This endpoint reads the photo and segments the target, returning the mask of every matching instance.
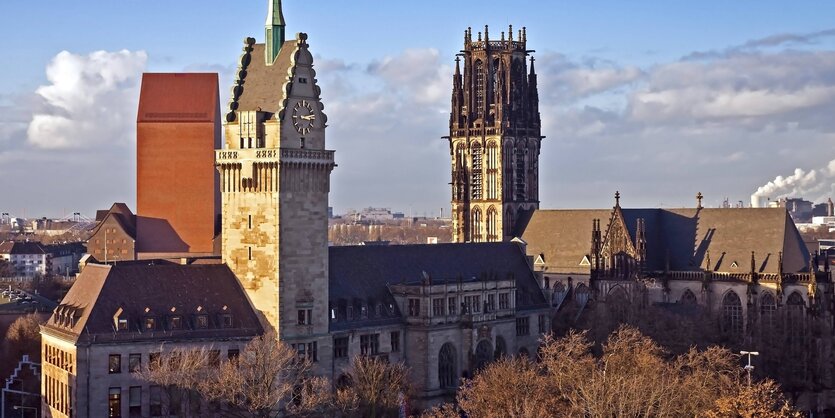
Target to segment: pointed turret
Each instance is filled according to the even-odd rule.
[[[268,12],[265,24],[265,57],[266,65],[272,65],[277,57],[281,47],[285,40],[285,24],[280,0],[268,0]]]
[[[539,107],[538,108],[539,100],[538,95],[537,76],[535,70],[535,59],[532,55],[530,58],[530,73],[528,77],[528,92],[529,96],[528,99],[529,107],[531,110],[531,121],[538,126],[540,122]]]

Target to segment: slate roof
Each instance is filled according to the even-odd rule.
[[[329,248],[329,294],[332,306],[336,306],[340,300],[349,301],[355,300],[381,302],[384,306],[397,305],[388,288],[389,284],[419,284],[424,278],[424,271],[436,284],[446,281],[475,281],[487,279],[505,279],[512,276],[517,280],[517,309],[522,310],[547,306],[522,249],[515,243],[503,242],[497,243],[433,244],[384,246],[346,246]],[[331,330],[368,325],[354,321],[346,323],[331,322]],[[397,312],[380,323],[396,323],[402,321],[401,313]]]
[[[98,222],[91,232],[91,236],[96,235],[106,219],[109,217],[113,217],[123,230],[130,236],[134,238],[136,237],[136,217],[126,204],[122,203],[114,203],[108,211],[104,215],[100,214],[101,210],[97,210],[97,220]]]
[[[46,324],[45,328],[65,335],[73,341],[145,340],[163,337],[168,338],[244,337],[257,335],[263,332],[258,319],[236,277],[225,264],[201,265],[181,265],[155,260],[144,260],[118,263],[111,265],[88,264]],[[197,312],[209,314],[209,328],[196,330],[192,321]],[[116,332],[114,316],[120,308],[128,320],[128,330]],[[179,330],[171,330],[166,324],[166,319],[173,315],[182,315],[184,327]],[[223,313],[232,313],[233,328],[221,328],[219,316]],[[143,330],[143,319],[149,315],[154,316],[158,327],[153,331]],[[75,317],[74,325],[69,326],[61,321],[61,314]]]
[[[266,65],[264,56],[265,44],[252,44],[251,50],[245,46],[245,51],[241,58],[241,64],[238,71],[238,81],[242,90],[235,101],[233,93],[233,102],[238,103],[234,108],[230,107],[229,111],[240,110],[249,111],[259,109],[265,112],[275,113],[280,110],[284,96],[283,88],[285,83],[289,78],[288,72],[292,64],[292,55],[297,49],[297,40],[293,39],[284,42],[273,65]]]
[[[202,122],[213,122],[217,119],[219,110],[218,85],[218,75],[214,73],[144,73],[142,79],[137,119],[137,123]]]
[[[46,252],[43,247],[39,242],[19,241],[4,241],[0,243],[0,253],[5,254],[45,254]]]
[[[638,218],[645,218],[647,249],[647,269],[658,271],[664,270],[668,251],[671,271],[696,271],[707,267],[707,256],[709,252],[711,269],[718,272],[745,273],[750,271],[752,250],[755,255],[755,270],[760,273],[778,273],[778,253],[783,253],[783,273],[808,271],[809,253],[785,208],[687,208],[683,209],[620,209],[633,243]],[[521,238],[528,243],[528,254],[542,255],[549,272],[567,274],[588,274],[589,266],[580,266],[583,257],[590,253],[592,221],[599,218],[604,236],[612,211],[608,209],[590,209],[586,210],[536,210],[521,227]],[[735,261],[738,267],[731,267]]]

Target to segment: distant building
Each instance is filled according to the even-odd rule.
[[[812,202],[798,198],[782,198],[776,201],[769,202],[768,207],[782,207],[786,208],[789,214],[795,223],[810,223],[812,219]]]
[[[813,212],[813,217],[830,217],[835,216],[835,204],[830,197],[827,202],[814,205]]]
[[[44,249],[49,255],[48,272],[55,275],[68,276],[77,273],[80,259],[86,251],[83,243],[75,242],[76,243],[53,244],[44,245]]]
[[[151,263],[137,261],[111,265],[88,265],[42,329],[43,377],[40,390],[44,396],[41,415],[55,418],[84,417],[119,417],[196,416],[196,412],[187,408],[194,407],[187,394],[170,392],[164,397],[164,389],[132,376],[133,371],[146,368],[153,359],[177,348],[202,347],[211,340],[211,349],[218,358],[232,357],[252,338],[263,333],[256,314],[250,306],[239,283],[226,265],[176,265],[159,261]],[[209,405],[201,405],[202,411],[209,411]]]
[[[10,377],[5,379],[5,383],[0,392],[0,417],[20,417],[37,416],[37,414],[31,414],[38,411],[41,400],[40,386],[41,372],[41,364],[31,361],[28,355],[24,355],[18,362]]]
[[[136,256],[135,246],[136,232],[136,217],[125,203],[115,203],[108,211],[98,210],[96,216],[97,224],[87,242],[87,253],[99,262],[134,260]]]
[[[42,246],[39,242],[19,241],[5,241],[0,243],[0,258],[10,263],[14,268],[17,274],[21,276],[25,276],[46,275],[49,271],[49,256]]]
[[[179,253],[193,255],[211,255],[215,253],[214,241],[219,220],[220,193],[217,172],[212,169],[215,149],[220,148],[221,140],[217,73],[148,74],[143,74],[137,121],[137,194],[136,251],[139,258],[157,258],[167,253]]]

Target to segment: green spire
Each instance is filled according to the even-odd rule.
[[[272,65],[276,58],[285,39],[285,24],[280,0],[268,0],[268,12],[265,27],[265,55],[266,65]]]

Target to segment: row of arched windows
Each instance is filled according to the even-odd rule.
[[[498,241],[502,238],[499,236],[498,215],[497,210],[491,205],[487,210],[486,217],[486,241],[491,242]],[[473,242],[480,242],[485,241],[483,233],[485,229],[482,229],[484,220],[482,212],[480,208],[477,207],[472,210],[471,217],[471,234]]]
[[[458,385],[458,373],[457,354],[455,346],[448,342],[443,344],[439,352],[438,361],[438,375],[439,383],[441,388],[456,388]],[[499,359],[507,354],[507,347],[503,337],[497,335],[494,348],[490,340],[485,339],[479,342],[476,347],[473,366],[475,371],[481,369],[492,361]]]

